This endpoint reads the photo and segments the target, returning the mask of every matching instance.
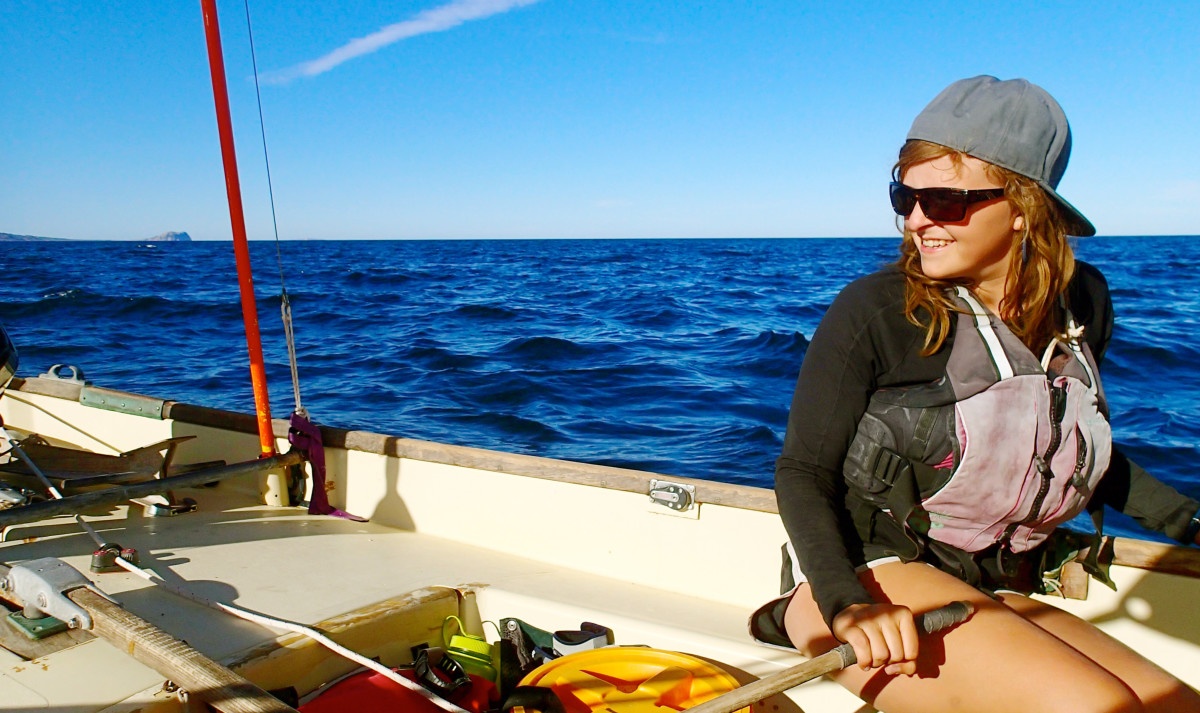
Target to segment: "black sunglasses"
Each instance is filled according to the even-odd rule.
[[[1004,196],[1004,188],[979,189],[933,188],[915,189],[898,182],[890,182],[890,198],[893,209],[899,215],[905,217],[911,214],[918,202],[921,206],[923,213],[932,220],[940,222],[957,222],[963,220],[968,206],[984,201]]]

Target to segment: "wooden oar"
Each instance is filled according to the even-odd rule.
[[[1200,548],[1147,541],[1124,537],[1113,537],[1112,564],[1136,568],[1161,573],[1200,578]]]
[[[833,650],[778,673],[758,680],[688,709],[688,713],[730,713],[823,675],[840,670],[856,663],[857,659],[851,644],[843,644]],[[967,619],[974,611],[973,605],[965,601],[958,601],[918,616],[918,627],[927,634],[950,627]]]
[[[0,511],[0,528],[37,521],[64,514],[74,514],[94,508],[113,506],[129,500],[162,493],[175,488],[195,487],[211,482],[297,465],[304,462],[304,455],[296,450],[286,453],[257,460],[214,467],[129,485],[114,486],[106,489],[82,493],[61,498],[41,501],[19,507]]]
[[[297,713],[294,709],[253,683],[166,632],[86,587],[67,590],[65,596],[88,612],[92,620],[91,632],[167,678],[192,696],[225,713]],[[8,576],[9,568],[0,564],[0,580]]]

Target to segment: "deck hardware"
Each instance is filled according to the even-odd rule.
[[[20,612],[10,612],[7,617],[9,624],[20,631],[30,640],[37,641],[68,630],[70,628],[68,624],[52,616],[44,616],[32,618],[26,616]]]
[[[86,381],[82,370],[74,365],[54,364],[44,373],[39,375],[38,378],[65,381],[86,385],[91,382]],[[64,370],[70,370],[70,376],[63,375]]]
[[[144,416],[150,418],[161,419],[165,404],[164,400],[99,387],[85,386],[80,390],[79,401],[82,405],[125,414]]]
[[[51,616],[67,623],[68,628],[90,629],[92,625],[91,615],[83,608],[65,596],[66,592],[82,587],[93,589],[92,583],[76,570],[57,558],[42,558],[13,566],[4,580],[0,580],[0,587],[24,605],[24,615],[30,619],[38,618],[38,614]]]
[[[116,563],[118,558],[122,559],[135,565],[139,565],[139,558],[136,548],[124,548],[120,545],[115,543],[105,543],[92,553],[90,571],[94,573],[105,573],[121,571],[124,569]]]
[[[649,486],[649,497],[652,503],[664,506],[676,512],[687,512],[695,505],[695,485],[677,483],[652,479]]]
[[[0,510],[22,506],[30,502],[30,498],[24,490],[15,489],[0,483]]]
[[[188,497],[178,500],[174,499],[173,493],[168,491],[167,495],[156,494],[141,498],[132,499],[132,501],[143,506],[145,517],[167,517],[194,512],[199,508],[195,499]]]

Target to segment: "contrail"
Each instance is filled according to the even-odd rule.
[[[367,36],[355,39],[319,58],[298,64],[289,68],[269,73],[263,77],[266,83],[281,84],[298,78],[316,76],[354,58],[375,52],[398,41],[420,35],[448,30],[469,21],[481,19],[517,8],[533,4],[541,0],[453,0],[447,4],[421,12],[410,19],[389,25]]]

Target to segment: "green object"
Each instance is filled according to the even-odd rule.
[[[132,415],[161,419],[165,400],[96,387],[85,386],[80,392],[79,402],[86,406]]]
[[[19,630],[30,640],[39,640],[69,630],[67,623],[51,616],[46,616],[39,618],[29,618],[18,612],[11,612],[7,618],[10,624]]]
[[[450,615],[443,622],[442,635],[447,655],[460,664],[466,672],[486,679],[494,684],[499,685],[499,676],[498,669],[493,660],[493,647],[482,637],[466,633],[461,621],[457,616]],[[447,636],[447,625],[453,620],[458,625],[459,634]]]

